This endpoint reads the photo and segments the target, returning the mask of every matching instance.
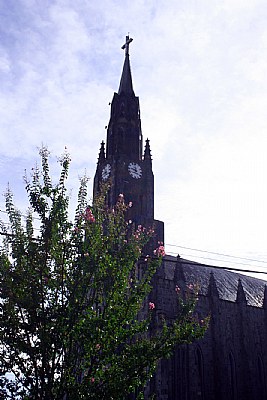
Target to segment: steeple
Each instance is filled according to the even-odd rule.
[[[107,205],[112,207],[116,204],[119,194],[123,192],[126,203],[132,202],[132,207],[128,211],[129,218],[136,225],[141,225],[148,228],[153,227],[155,230],[155,240],[164,242],[164,227],[162,221],[154,221],[154,178],[152,168],[152,161],[149,140],[146,141],[145,151],[143,153],[143,141],[140,116],[139,99],[135,94],[133,88],[129,57],[129,46],[133,39],[126,35],[126,40],[122,48],[125,52],[125,58],[118,93],[114,93],[111,105],[110,118],[107,130],[106,150],[103,142],[101,145],[94,182],[94,196],[98,193],[101,183],[106,181],[110,181],[110,187],[107,199]]]
[[[126,36],[126,41],[124,45],[123,44],[122,49],[125,49],[125,59],[122,74],[118,93],[119,95],[123,93],[127,95],[131,95],[135,96],[133,89],[131,71],[130,67],[129,52],[129,44],[134,40],[128,36]]]
[[[127,35],[125,43],[122,47],[125,51],[125,59],[118,93],[114,93],[113,99],[111,103],[111,114],[107,132],[107,149],[106,154],[107,158],[122,159],[140,161],[142,158],[142,136],[139,103],[139,98],[135,96],[133,89],[132,80],[129,57],[129,45],[134,40]]]

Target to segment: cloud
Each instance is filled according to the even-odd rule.
[[[21,0],[5,3],[1,9],[0,86],[0,167],[1,173],[0,184],[4,189],[7,180],[13,181],[14,190],[19,194],[24,167],[31,168],[37,158],[36,147],[44,143],[52,150],[53,157],[62,153],[65,144],[73,157],[70,186],[77,187],[77,178],[87,167],[88,175],[93,177],[100,143],[105,138],[110,109],[108,105],[118,87],[124,55],[120,48],[129,30],[133,39],[130,54],[135,92],[140,98],[143,135],[151,140],[156,192],[156,217],[165,220],[167,240],[209,249],[241,248],[245,251],[258,251],[266,240],[265,186],[267,165],[265,158],[266,138],[266,80],[267,40],[266,19],[267,7],[263,1],[240,0],[206,2],[184,1],[127,1],[104,0],[100,3],[95,2],[62,0],[48,1]]]

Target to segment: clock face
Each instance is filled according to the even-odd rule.
[[[102,173],[102,178],[103,180],[107,180],[110,175],[111,170],[111,166],[112,165],[108,164],[103,168]]]
[[[134,178],[137,179],[141,178],[142,174],[142,170],[139,164],[131,162],[128,166],[128,170],[130,175]]]

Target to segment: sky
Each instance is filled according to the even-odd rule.
[[[129,31],[133,41],[129,49],[134,89],[140,100],[143,137],[150,139],[155,179],[155,217],[165,222],[165,240],[168,253],[181,255],[186,258],[216,265],[267,271],[267,19],[267,4],[265,0],[103,0],[99,2],[91,0],[0,0],[0,210],[4,210],[4,194],[8,183],[13,191],[16,205],[24,212],[27,208],[23,177],[25,169],[29,172],[39,162],[38,149],[44,144],[51,150],[51,173],[56,177],[58,170],[57,159],[67,147],[72,159],[69,183],[71,198],[75,201],[79,178],[86,172],[91,179],[88,189],[90,199],[100,142],[106,139],[106,129],[110,114],[109,102],[118,89],[124,58],[121,48]],[[242,258],[224,257],[214,253],[224,254]]]

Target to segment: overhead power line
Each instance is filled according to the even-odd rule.
[[[165,244],[165,246],[175,247],[183,249],[195,251],[205,253],[217,255],[221,256],[226,257],[232,258],[245,260],[255,262],[266,263],[267,265],[267,261],[254,259],[245,257],[238,256],[232,255],[217,252],[207,251],[209,250],[204,250],[188,247],[178,245],[174,244]],[[200,257],[199,255],[198,257]],[[248,263],[247,265],[249,265]]]
[[[257,271],[253,270],[236,268],[230,267],[221,267],[217,265],[209,265],[197,262],[189,261],[185,260],[181,260],[181,263],[184,265],[188,265],[197,266],[216,269],[233,271],[238,272],[242,272],[260,274],[266,274],[267,276],[267,272]],[[167,260],[168,262],[177,263],[177,260],[179,263],[179,258],[176,260]]]
[[[190,250],[203,253],[211,254],[230,258],[244,260],[254,262],[267,264],[267,261],[261,260],[259,260],[252,258],[238,256],[222,253],[199,249],[194,248],[175,244],[166,243],[165,246],[175,247],[181,249]],[[208,257],[197,256],[198,258],[202,258],[213,261],[217,261],[217,259],[208,258]],[[235,264],[244,265],[250,265],[250,264],[239,262],[235,262]],[[0,212],[3,213],[8,214],[8,212],[4,210],[0,209]],[[36,217],[31,217],[36,220],[40,220],[40,218]],[[227,262],[232,262],[230,261],[224,260],[220,260],[218,261]],[[21,216],[27,218],[26,214],[21,214]],[[33,227],[34,230],[40,230],[39,228]],[[190,256],[197,257],[194,255],[188,255],[188,256],[192,257]],[[168,253],[174,254],[176,254],[172,252]],[[8,222],[4,224],[8,225]]]
[[[229,258],[249,261],[267,264],[267,261],[244,257],[226,254],[224,253],[215,252],[204,250],[194,248],[190,247],[167,243],[166,246],[168,246],[182,249],[195,251],[203,253],[211,254]],[[267,274],[267,272],[256,270],[236,268],[232,267],[212,265],[200,263],[196,261],[186,261],[182,264],[195,265],[219,269],[225,269],[231,271],[252,273],[259,274]],[[226,263],[231,263],[242,265],[251,265],[247,263],[240,262],[220,259],[220,260],[213,258],[197,255],[188,254],[184,254],[185,257],[194,257],[203,259],[211,261],[216,261]],[[4,232],[0,232],[0,236],[9,236],[11,237],[15,235],[10,233]],[[259,266],[259,265],[254,268],[267,268],[267,266]],[[6,211],[0,209],[0,212],[8,214]],[[177,255],[177,253],[171,252],[167,253],[170,254]],[[34,230],[40,230],[39,228],[33,227]],[[174,260],[168,260],[172,262],[177,262]],[[27,217],[23,213],[22,216]],[[5,225],[9,225],[7,222]],[[36,219],[40,219],[35,217],[34,217]]]
[[[223,266],[205,264],[197,262],[185,260],[181,260],[181,263],[184,265],[189,265],[201,267],[210,268],[216,269],[233,271],[238,272],[243,272],[257,274],[262,274],[267,275],[267,272],[254,270],[247,269],[243,269],[230,267],[221,267]],[[1,232],[0,232],[0,235],[2,235],[14,237],[16,235],[7,233]],[[178,260],[179,262],[179,258],[175,260],[167,260],[168,262],[177,263]],[[38,238],[37,238],[32,239],[38,241]]]
[[[230,258],[238,259],[255,262],[267,264],[267,261],[254,259],[255,258],[250,258],[238,256],[222,253],[205,250],[174,244],[166,243],[165,246],[175,247],[178,248],[188,250],[196,251],[198,252],[211,254]],[[3,213],[8,214],[8,212],[4,210],[0,209],[0,212]],[[42,220],[38,217],[31,217],[36,220]],[[237,264],[250,265],[248,264],[237,262],[234,263]],[[21,214],[21,216],[27,218],[27,215],[23,214]],[[205,257],[198,256],[196,257],[208,259],[209,258]],[[37,228],[33,227],[34,230],[40,230]],[[228,262],[230,261],[222,260],[224,262]],[[215,260],[216,262],[216,259],[209,259],[211,260]],[[176,254],[171,252],[170,252],[172,254]],[[6,225],[9,223],[5,223]]]
[[[184,254],[183,252],[183,257],[192,257],[199,258],[207,260],[221,262],[225,263],[229,263],[241,265],[246,265],[251,266],[251,264],[240,262],[228,260],[225,260],[213,258],[202,256],[190,254]],[[257,268],[261,267],[262,268],[267,268],[267,266],[261,266],[259,265],[255,267]],[[171,254],[176,255],[176,253],[172,252],[168,252],[168,254]],[[260,262],[259,260],[258,262]]]

